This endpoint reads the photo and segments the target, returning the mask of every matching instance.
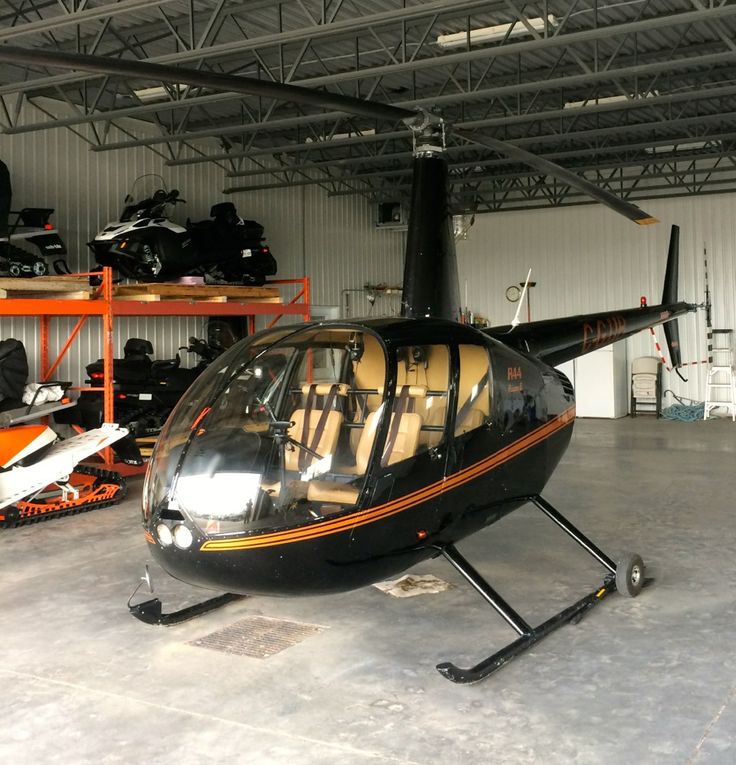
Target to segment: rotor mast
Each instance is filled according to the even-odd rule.
[[[422,112],[411,120],[405,120],[413,132],[413,177],[405,258],[401,315],[408,318],[438,317],[458,321],[460,314],[460,301],[457,262],[449,200],[448,168],[445,156],[445,124],[441,118]]]

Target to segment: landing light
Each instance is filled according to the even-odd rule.
[[[173,540],[176,546],[181,549],[186,549],[190,547],[193,541],[193,537],[192,533],[187,526],[180,524],[175,527],[173,533]]]
[[[163,523],[159,523],[156,527],[156,533],[160,543],[165,547],[170,546],[173,541],[173,537],[170,529],[167,525]]]

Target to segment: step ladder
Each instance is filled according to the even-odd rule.
[[[734,367],[733,329],[711,329],[708,340],[708,366],[706,382],[706,394],[704,410],[704,420],[707,420],[712,410],[723,407],[730,413],[732,420],[736,422],[736,371]]]

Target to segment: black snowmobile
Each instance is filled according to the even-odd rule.
[[[172,359],[154,361],[152,344],[147,339],[129,338],[124,347],[124,358],[113,360],[114,422],[128,430],[129,435],[113,444],[112,448],[120,459],[129,464],[142,464],[143,460],[135,438],[158,435],[173,408],[184,393],[210,362],[225,349],[191,336],[188,346],[179,349],[198,356],[199,360],[194,367],[182,367],[180,352]],[[101,391],[82,391],[75,409],[56,421],[79,425],[87,431],[99,427],[103,420],[103,395]],[[86,385],[102,387],[104,380],[104,361],[99,359],[86,366],[87,377]]]
[[[35,208],[27,207],[17,211],[11,210],[12,190],[8,168],[0,159],[0,276],[23,277],[43,276],[50,273],[46,258],[54,258],[52,262],[57,273],[68,273],[68,268],[64,257],[68,252],[57,230],[48,220],[55,210],[51,208]],[[17,246],[24,243],[37,247],[40,255]]]
[[[198,222],[187,221],[185,228],[168,218],[168,208],[184,201],[177,190],[167,191],[159,189],[152,196],[137,202],[129,195],[119,220],[107,224],[88,245],[93,251],[97,265],[114,267],[124,277],[141,281],[164,281],[187,275],[201,275],[208,283],[227,282],[261,286],[267,277],[276,273],[277,265],[268,247],[264,243],[263,228],[259,223],[240,218],[234,205],[229,202],[215,204],[211,209],[212,219]]]

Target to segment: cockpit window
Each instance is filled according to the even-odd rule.
[[[459,436],[483,426],[489,421],[491,406],[492,385],[490,361],[488,351],[484,346],[476,345],[462,344],[458,346],[460,365],[460,370],[457,409],[455,421],[455,436]]]
[[[363,330],[329,327],[298,331],[263,349],[242,348],[240,357],[224,355],[218,369],[189,391],[165,435],[167,446],[153,455],[157,465],[148,470],[150,479],[158,488],[149,492],[149,509],[186,514],[207,536],[279,527],[323,518],[355,506],[363,489],[368,463],[383,408],[386,367],[385,349],[378,338]]]

